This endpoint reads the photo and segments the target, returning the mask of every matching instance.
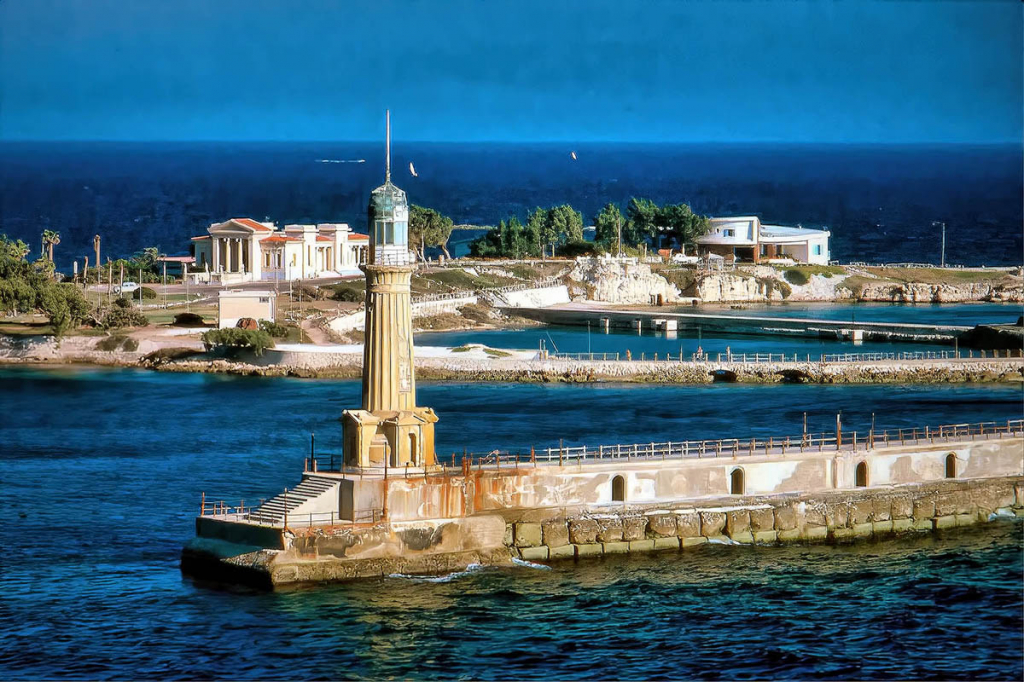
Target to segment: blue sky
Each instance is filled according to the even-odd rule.
[[[397,0],[4,0],[0,5],[0,133],[3,139],[209,140],[378,140],[383,108],[392,108],[397,133],[406,140],[602,141],[1021,142],[1024,11],[1017,0],[966,2],[743,2],[560,0],[401,1]]]

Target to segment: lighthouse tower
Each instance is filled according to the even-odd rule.
[[[419,469],[435,465],[434,426],[437,418],[432,409],[416,406],[410,293],[411,277],[416,268],[415,257],[408,246],[408,202],[406,193],[390,181],[390,114],[388,110],[386,117],[385,183],[371,192],[368,208],[369,255],[366,264],[361,266],[366,278],[366,302],[362,389],[362,409],[345,411],[342,418],[344,430],[344,456],[346,465],[353,468],[410,467]]]

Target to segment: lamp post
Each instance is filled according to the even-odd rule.
[[[940,268],[946,268],[945,260],[946,238],[946,223],[943,221],[933,221],[932,226],[941,225],[942,230],[941,243]]]

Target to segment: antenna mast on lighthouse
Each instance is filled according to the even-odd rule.
[[[390,112],[389,108],[386,112],[386,157],[385,178],[385,182],[390,182],[390,174],[391,158],[390,147],[391,137],[390,116]]]

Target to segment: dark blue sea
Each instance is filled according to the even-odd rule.
[[[1024,248],[1024,176],[1020,146],[918,146],[641,144],[587,144],[573,147],[579,159],[573,162],[565,145],[395,143],[394,145],[395,180],[416,204],[433,207],[466,224],[491,225],[514,214],[523,219],[533,207],[569,203],[584,213],[587,224],[606,202],[626,203],[633,195],[663,202],[683,202],[708,215],[757,214],[768,222],[830,228],[833,233],[832,256],[845,262],[940,262],[940,229],[933,221],[947,223],[947,263],[971,265],[1020,265]],[[288,222],[347,222],[363,232],[368,193],[383,180],[383,145],[364,143],[61,143],[0,143],[0,231],[22,239],[37,249],[43,229],[58,230],[63,238],[55,253],[59,269],[70,270],[72,261],[92,254],[92,235],[101,234],[103,254],[122,257],[150,245],[170,254],[187,253],[190,236],[203,234],[210,223],[241,216]],[[454,255],[464,254],[476,232],[456,232],[452,241]],[[418,178],[407,170],[413,161]]]
[[[1022,523],[1009,521],[935,536],[843,546],[744,547],[714,546],[683,554],[613,558],[541,568],[481,569],[431,580],[398,578],[261,593],[194,582],[178,572],[179,549],[191,536],[200,493],[235,504],[269,496],[298,480],[311,430],[325,449],[338,445],[340,410],[358,403],[360,384],[350,381],[250,378],[67,367],[0,369],[0,510],[0,679],[108,678],[347,679],[1022,679],[1024,616]],[[1022,395],[1020,386],[677,386],[444,384],[423,382],[418,400],[437,409],[439,452],[586,443],[799,433],[805,410],[811,431],[828,429],[841,409],[847,429],[866,428],[874,411],[880,427],[1019,418]]]

